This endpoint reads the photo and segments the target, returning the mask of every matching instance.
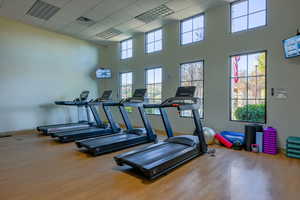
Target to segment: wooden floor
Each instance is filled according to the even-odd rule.
[[[154,200],[246,200],[293,200],[300,199],[300,161],[287,158],[283,155],[275,156],[228,150],[223,148],[217,149],[217,157],[211,157],[207,155],[197,158],[181,167],[153,182],[149,182],[136,175],[127,167],[117,167],[112,158],[116,153],[106,155],[98,157],[90,157],[83,153],[78,151],[74,144],[61,144],[54,142],[51,138],[39,136],[35,134],[25,134],[0,139],[0,200],[51,200],[84,200],[141,200],[145,199]]]

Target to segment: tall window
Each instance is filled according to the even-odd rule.
[[[133,77],[133,73],[131,72],[127,72],[123,73],[120,73],[120,97],[121,99],[128,98],[132,96],[132,88],[133,80],[132,82]],[[132,112],[132,107],[125,107],[125,108],[128,112]]]
[[[157,29],[159,30],[156,30],[146,33],[146,53],[151,53],[159,51],[163,50],[162,49],[162,29]]]
[[[203,118],[203,100],[204,80],[204,65],[203,61],[196,61],[198,62],[193,62],[181,64],[180,69],[180,85],[183,86],[196,86],[196,96],[200,98],[201,100],[201,107],[199,111],[200,113],[200,117]],[[181,114],[182,117],[191,117],[192,115],[191,111],[182,111]]]
[[[204,14],[200,14],[186,19],[182,21],[181,20],[180,26],[181,34],[180,32],[181,44],[183,45],[192,43],[204,40]]]
[[[127,39],[129,40],[125,40],[121,42],[121,59],[126,59],[131,58],[133,54],[132,52],[133,50],[132,39]]]
[[[231,31],[232,33],[242,31],[259,27],[264,26],[266,25],[267,11],[266,0],[240,0],[231,4]]]
[[[161,67],[158,67],[154,68],[146,69],[146,74],[145,72],[146,78],[146,82],[147,96],[149,100],[150,103],[161,103],[162,95],[162,69]],[[150,114],[159,114],[159,109],[151,108],[152,109],[147,109],[147,113]]]
[[[252,122],[265,123],[266,119],[266,51],[262,52],[232,56],[231,59],[231,120],[239,121]]]

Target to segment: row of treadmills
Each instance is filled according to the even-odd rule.
[[[75,106],[85,107],[88,117],[90,110],[95,121],[91,122],[89,116],[87,121],[79,121],[78,123],[60,124],[37,127],[37,130],[45,135],[48,135],[63,143],[68,142],[75,141],[77,147],[83,149],[88,153],[95,156],[147,143],[153,143],[151,145],[133,150],[113,157],[118,165],[128,165],[136,169],[149,179],[154,179],[184,163],[194,158],[207,152],[207,146],[203,132],[199,113],[200,103],[200,99],[195,97],[195,92],[196,88],[194,86],[178,87],[175,97],[168,98],[160,104],[149,104],[145,99],[146,89],[136,89],[132,97],[123,99],[119,102],[111,101],[112,91],[104,91],[102,96],[97,99],[88,101],[89,91],[82,92],[79,98],[72,101],[64,101],[54,102],[58,105]],[[177,108],[178,111],[190,110],[192,112],[195,129],[194,133],[190,135],[184,135],[174,136],[169,118],[168,119],[167,108]],[[146,108],[154,108],[159,109],[162,121],[168,138],[160,142],[152,128],[146,112]],[[138,109],[144,128],[134,128],[130,120],[126,107],[134,107]],[[114,119],[111,110],[112,107],[118,107],[127,129],[121,129]],[[103,110],[108,121],[108,125],[101,120],[97,110],[98,105],[102,105]]]

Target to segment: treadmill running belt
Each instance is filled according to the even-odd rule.
[[[163,144],[156,146],[152,148],[146,149],[145,151],[141,151],[134,154],[129,155],[124,157],[127,161],[137,164],[141,166],[145,166],[149,164],[153,163],[159,160],[163,159],[168,156],[171,155],[175,154],[189,147],[190,146],[179,144],[165,143],[161,143]]]
[[[127,133],[129,134],[124,134],[112,135],[105,137],[101,137],[101,139],[97,139],[97,138],[84,141],[81,142],[83,146],[90,146],[88,147],[93,148],[101,146],[109,145],[109,144],[121,142],[129,140],[136,138],[142,137],[146,137],[144,135],[140,136],[142,135],[131,134]]]

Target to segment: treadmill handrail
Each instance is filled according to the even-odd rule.
[[[146,108],[160,108],[161,106],[161,104],[144,104],[143,107]]]

